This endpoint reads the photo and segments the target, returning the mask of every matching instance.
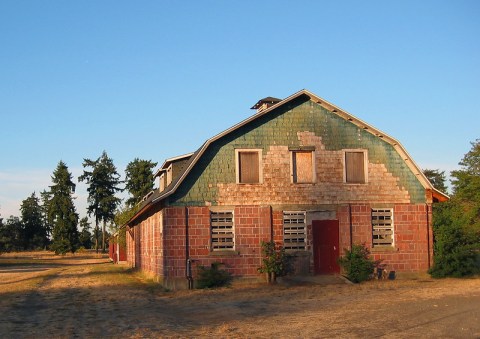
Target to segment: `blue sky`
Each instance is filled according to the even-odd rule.
[[[305,88],[394,137],[402,143],[420,167],[452,171],[470,147],[470,142],[480,137],[480,117],[477,100],[480,93],[480,2],[476,1],[237,1],[54,1],[2,0],[0,6],[0,216],[19,215],[19,204],[32,193],[49,187],[51,174],[60,160],[66,162],[76,179],[82,172],[83,158],[97,159],[105,149],[122,175],[127,164],[136,157],[162,163],[164,159],[196,150],[205,140],[253,114],[249,108],[260,98],[268,96],[283,98]],[[77,196],[78,213],[85,215],[86,195],[84,186],[79,185]]]

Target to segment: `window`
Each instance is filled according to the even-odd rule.
[[[394,234],[393,213],[393,209],[372,209],[372,221],[373,243],[373,247],[380,246],[394,246]]]
[[[212,211],[210,212],[211,228],[211,247],[213,251],[230,250],[234,250],[234,238],[233,215],[233,211],[220,211],[216,212]]]
[[[261,162],[261,150],[251,149],[245,150],[236,150],[237,183],[248,184],[262,183]]]
[[[285,250],[289,251],[302,250],[306,250],[306,211],[283,211],[283,230],[284,246]]]
[[[291,151],[292,177],[292,183],[311,183],[315,182],[315,174],[314,167],[315,169],[314,155],[314,151]]]
[[[367,170],[366,161],[367,157],[366,155],[366,151],[360,150],[355,150],[351,151],[344,151],[345,157],[345,165],[344,174],[346,183],[353,183],[362,184],[366,183],[366,168]]]

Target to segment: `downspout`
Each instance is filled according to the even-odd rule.
[[[350,241],[350,251],[352,250],[353,246],[353,229],[352,216],[351,205],[350,203],[348,204],[349,210],[349,223]]]
[[[270,239],[272,242],[274,238],[273,221],[273,212],[271,204],[269,207],[270,221]]]
[[[188,288],[189,290],[194,288],[193,287],[193,280],[192,273],[191,260],[189,257],[189,211],[187,206],[185,206],[185,248],[186,264],[186,268],[185,275],[187,280]]]

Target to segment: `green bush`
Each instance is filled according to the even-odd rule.
[[[197,283],[197,288],[201,289],[218,287],[227,286],[231,283],[232,278],[232,274],[226,270],[219,268],[224,264],[217,262],[213,262],[210,267],[200,266],[197,268],[199,269]]]
[[[441,278],[450,276],[455,277],[460,277],[478,274],[480,270],[477,259],[480,248],[480,240],[479,235],[470,224],[475,217],[477,212],[472,216],[472,211],[466,211],[461,209],[457,206],[458,202],[453,200],[442,204],[434,208],[434,265],[429,271],[432,277],[437,278]]]
[[[360,245],[353,245],[351,250],[345,249],[345,255],[339,258],[338,262],[345,272],[348,279],[353,282],[357,283],[371,279],[373,276],[374,270],[379,264],[381,260],[374,261],[374,260],[370,258],[370,252],[365,243]]]

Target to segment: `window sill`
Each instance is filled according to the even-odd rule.
[[[231,250],[223,250],[221,251],[210,251],[209,256],[216,257],[225,256],[229,256],[231,257],[240,255],[240,253],[239,251]]]
[[[395,252],[399,249],[393,246],[374,246],[376,247],[372,247],[370,251],[373,252]]]

